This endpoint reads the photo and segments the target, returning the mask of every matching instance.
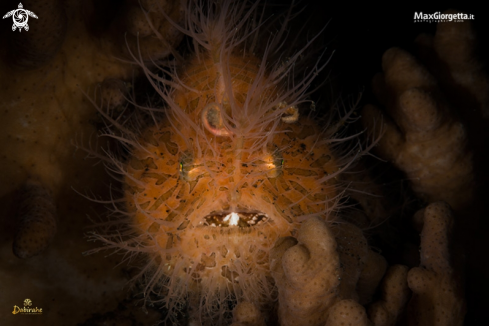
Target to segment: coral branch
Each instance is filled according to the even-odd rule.
[[[427,201],[445,200],[457,209],[465,205],[471,200],[473,180],[472,155],[467,147],[467,138],[464,126],[450,114],[451,109],[438,88],[434,79],[425,68],[418,63],[413,56],[402,50],[394,48],[387,51],[383,57],[384,75],[376,78],[374,85],[377,89],[376,93],[381,97],[381,102],[385,103],[390,117],[374,106],[366,106],[363,111],[363,120],[368,128],[378,134],[383,130],[385,134],[379,143],[378,152],[406,173],[412,184],[413,189],[419,196]],[[462,194],[458,189],[467,189]]]
[[[279,305],[278,314],[281,325],[296,325],[300,324],[315,325],[343,325],[342,323],[354,325],[368,325],[368,320],[364,308],[358,301],[359,296],[364,302],[369,302],[386,269],[386,262],[381,256],[369,250],[367,242],[360,229],[349,223],[342,223],[330,227],[323,221],[318,218],[310,218],[304,222],[298,234],[297,240],[291,237],[279,239],[270,254],[272,274],[276,282],[279,294]]]
[[[362,305],[352,299],[340,301],[333,306],[329,311],[329,315],[325,326],[343,326],[345,325],[366,326],[370,325],[366,312]]]
[[[244,301],[240,303],[234,308],[233,313],[233,323],[229,326],[265,326],[265,320],[258,308],[252,303]]]
[[[277,284],[279,292],[279,318],[281,326],[292,325],[324,325],[327,316],[326,311],[335,303],[340,279],[340,265],[339,256],[336,250],[336,241],[332,232],[323,221],[318,218],[311,218],[304,222],[299,232],[297,239],[298,243],[294,245],[294,240],[286,238],[281,241],[271,250],[270,257],[272,274]]]
[[[404,310],[407,302],[411,293],[408,287],[407,281],[408,267],[400,265],[393,265],[387,272],[382,282],[381,289],[381,299],[370,306],[368,312],[369,317],[375,326],[386,326],[395,325],[399,317]]]
[[[450,246],[451,235],[453,227],[453,216],[450,208],[445,202],[438,202],[429,205],[424,211],[423,228],[421,235],[421,262],[420,267],[413,268],[409,271],[407,279],[409,287],[414,293],[408,308],[410,325],[462,325],[465,313],[465,303],[459,281],[451,265]]]

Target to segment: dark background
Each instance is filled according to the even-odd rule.
[[[474,25],[479,35],[479,54],[481,58],[488,58],[489,11],[483,9],[483,2],[477,4],[465,1],[454,1],[444,2],[443,5],[426,3],[419,5],[408,2],[393,2],[389,5],[374,5],[364,2],[334,1],[336,2],[312,0],[298,2],[297,8],[307,7],[299,17],[293,28],[300,28],[302,24],[310,24],[313,30],[319,30],[327,21],[329,25],[321,37],[328,48],[335,51],[327,70],[338,94],[346,96],[363,92],[362,103],[377,103],[369,88],[372,76],[381,71],[381,55],[390,47],[400,47],[411,52],[414,50],[413,41],[421,32],[435,34],[436,23],[414,23],[414,12],[422,12],[430,14],[451,8],[461,10],[475,15]],[[482,255],[472,255],[468,251],[469,261],[467,275],[467,289],[468,311],[465,325],[489,325],[486,313],[489,303],[487,282],[489,278],[486,259],[478,260]],[[0,20],[0,47],[6,46],[5,35],[11,31],[12,19]],[[19,0],[14,1],[1,1],[0,6],[0,13],[4,13],[17,7]],[[474,235],[474,243],[477,243],[487,229],[486,223],[482,223],[478,233]],[[477,249],[482,253],[487,248],[481,238]],[[107,1],[109,7],[117,7],[122,1]],[[469,251],[475,247],[467,247]],[[284,1],[270,1],[274,3]]]

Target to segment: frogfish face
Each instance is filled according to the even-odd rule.
[[[281,88],[269,82],[257,59],[245,56],[228,56],[226,65],[218,64],[211,57],[195,59],[178,73],[182,87],[171,90],[172,102],[166,112],[166,117],[142,132],[124,168],[124,199],[132,230],[132,239],[147,256],[148,265],[145,270],[152,272],[151,287],[160,285],[168,290],[168,296],[177,297],[191,293],[206,297],[206,301],[221,300],[231,297],[259,302],[270,301],[274,297],[273,282],[269,270],[268,253],[278,238],[291,235],[299,228],[302,221],[312,216],[320,216],[325,220],[333,210],[338,193],[334,177],[339,169],[324,135],[324,126],[318,126],[313,119],[302,117],[292,123],[289,119],[291,110]]]

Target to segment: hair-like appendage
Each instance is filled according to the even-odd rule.
[[[301,108],[308,100],[312,81],[327,63],[321,57],[307,70],[297,62],[316,38],[310,39],[298,53],[290,53],[284,46],[287,33],[287,23],[293,18],[292,9],[280,17],[282,26],[273,33],[269,32],[274,21],[265,15],[266,8],[258,2],[224,0],[215,2],[211,1],[190,0],[184,3],[184,25],[173,22],[175,28],[187,35],[193,45],[193,52],[187,59],[151,69],[146,65],[140,53],[133,53],[134,60],[139,64],[164,104],[160,107],[146,107],[125,119],[123,114],[115,117],[100,109],[108,127],[105,135],[122,143],[121,157],[108,151],[105,160],[109,171],[123,184],[121,191],[112,202],[112,211],[102,229],[92,234],[92,239],[103,241],[107,247],[123,254],[125,260],[140,265],[140,272],[135,278],[142,280],[144,298],[163,305],[168,311],[167,320],[175,320],[187,299],[192,319],[200,322],[222,324],[230,321],[229,301],[249,301],[262,308],[273,303],[278,298],[269,267],[268,254],[277,239],[295,234],[304,220],[315,216],[330,222],[336,219],[335,211],[343,197],[344,186],[336,177],[349,167],[362,150],[339,150],[346,138],[341,133],[340,128],[352,118],[349,112],[336,124],[301,114]]]

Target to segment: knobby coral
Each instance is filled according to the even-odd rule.
[[[410,324],[415,325],[463,325],[463,321],[466,310],[463,295],[462,285],[453,268],[452,259],[450,254],[454,220],[449,205],[443,202],[436,202],[417,212],[415,216],[422,225],[420,254],[421,258],[420,267],[411,268],[407,276],[407,282],[413,294],[409,304],[409,312]]]

